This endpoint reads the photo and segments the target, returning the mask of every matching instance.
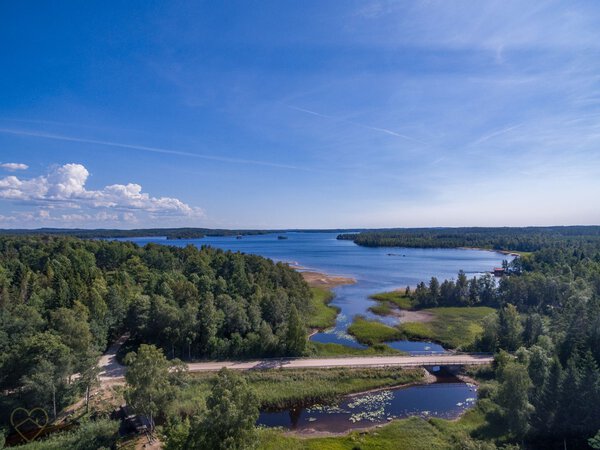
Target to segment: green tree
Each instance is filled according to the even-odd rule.
[[[300,318],[298,311],[294,305],[292,305],[288,317],[286,337],[286,350],[289,355],[301,355],[305,350],[307,341],[305,328]]]
[[[536,409],[531,421],[538,434],[548,436],[557,434],[556,421],[556,417],[560,400],[562,396],[563,370],[558,358],[554,357],[550,364],[548,374],[540,391],[534,398]]]
[[[540,336],[544,333],[544,326],[542,317],[536,313],[528,314],[525,321],[523,332],[523,341],[526,346],[531,346],[535,344]]]
[[[204,419],[197,419],[192,426],[185,448],[190,449],[238,450],[255,448],[256,442],[255,423],[259,414],[258,400],[254,392],[248,385],[244,378],[230,370],[224,368],[219,371],[217,378],[206,403],[207,411]]]
[[[495,352],[497,348],[498,344],[498,319],[495,313],[487,316],[483,318],[482,323],[483,331],[477,342],[477,349],[481,351],[488,352]]]
[[[502,370],[497,397],[497,403],[501,408],[503,416],[508,426],[508,430],[515,438],[519,440],[523,439],[529,429],[529,417],[533,411],[533,407],[529,402],[529,390],[531,386],[531,382],[526,367],[519,363],[512,361],[507,364]]]
[[[432,306],[437,306],[439,301],[440,295],[440,284],[437,278],[433,276],[430,280],[429,287],[428,304]]]
[[[201,355],[206,355],[211,353],[218,328],[217,317],[217,312],[215,307],[213,294],[209,292],[201,299],[200,310],[198,316],[198,331],[199,349]]]
[[[23,347],[26,351],[23,364],[30,368],[28,374],[22,377],[21,382],[27,391],[32,395],[34,405],[51,405],[53,417],[56,417],[64,396],[67,392],[67,379],[72,373],[73,367],[71,363],[73,359],[70,349],[62,343],[60,337],[51,332],[44,332],[31,337],[23,342]]]
[[[522,327],[518,311],[514,305],[508,304],[500,310],[498,324],[498,337],[499,347],[508,351],[514,351],[521,345],[521,339]]]
[[[469,300],[469,292],[468,279],[465,273],[461,270],[458,274],[456,282],[456,299],[459,305],[464,306],[468,304]]]
[[[476,277],[473,277],[468,284],[468,302],[469,306],[474,306],[480,303],[479,288],[479,283]]]
[[[170,364],[161,350],[152,345],[141,344],[137,352],[131,352],[124,357],[128,368],[125,376],[127,384],[125,392],[125,397],[129,405],[137,412],[148,416],[153,427],[155,417],[162,411],[173,392],[169,372]]]

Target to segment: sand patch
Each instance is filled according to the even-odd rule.
[[[347,285],[356,283],[356,280],[352,278],[334,275],[330,275],[323,273],[312,271],[300,271],[301,274],[306,282],[312,287],[320,287],[330,289],[342,285]]]
[[[430,312],[426,311],[395,310],[396,314],[400,319],[401,323],[418,322],[422,323],[431,322],[434,318],[434,314]]]

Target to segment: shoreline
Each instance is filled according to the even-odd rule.
[[[310,270],[299,267],[290,266],[300,273],[309,286],[321,288],[330,289],[343,285],[350,285],[356,283],[356,279],[344,276],[327,274],[327,273]]]
[[[521,256],[521,253],[530,253],[528,252],[521,252],[505,250],[500,250],[487,248],[477,247],[458,247],[459,249],[468,250],[474,250],[483,251],[494,252],[509,256],[513,256],[516,258]]]

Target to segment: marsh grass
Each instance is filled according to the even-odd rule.
[[[399,325],[399,329],[403,335],[410,339],[422,339],[433,340],[440,343],[446,347],[460,349],[469,349],[483,330],[481,324],[484,317],[496,313],[493,308],[485,307],[441,307],[422,310],[432,313],[434,317],[432,321],[428,322],[410,322]]]
[[[371,345],[400,339],[419,340],[429,340],[437,342],[448,348],[467,350],[472,347],[476,340],[483,330],[481,323],[486,316],[497,313],[493,308],[485,307],[440,307],[421,310],[433,314],[433,320],[426,322],[408,322],[402,323],[397,326],[389,326],[374,320],[369,320],[361,316],[357,316],[352,324],[348,329],[349,334],[355,336],[358,341],[364,344]]]
[[[385,292],[372,295],[370,298],[384,304],[386,303],[394,305],[401,309],[410,309],[414,308],[414,301],[410,297],[405,294],[404,290],[399,290],[397,291]],[[392,307],[389,304],[388,307]]]
[[[334,294],[329,289],[318,287],[312,287],[311,292],[312,294],[310,308],[310,315],[307,321],[307,326],[316,329],[325,329],[334,326],[337,315],[339,312],[339,308],[328,305],[334,299]]]
[[[394,349],[384,344],[375,344],[364,349],[350,347],[334,343],[309,342],[308,347],[310,356],[326,357],[359,356],[393,355],[402,355],[406,353]]]
[[[393,309],[390,303],[388,302],[378,302],[377,304],[369,307],[368,309],[373,313],[382,316],[387,316],[392,314]]]
[[[368,320],[362,316],[356,316],[352,324],[348,329],[348,333],[354,336],[361,343],[371,345],[387,341],[397,340],[402,338],[402,334],[399,329],[389,326],[377,321],[372,320]]]
[[[389,387],[421,382],[425,378],[422,369],[375,368],[337,368],[335,369],[286,369],[246,371],[242,373],[256,393],[262,408],[274,410],[331,401],[344,395],[379,388]],[[193,375],[190,384],[183,389],[181,396],[182,400],[188,398],[197,403],[203,403],[210,390],[215,374],[198,373]]]

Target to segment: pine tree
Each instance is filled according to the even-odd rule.
[[[288,355],[293,355],[295,356],[302,355],[306,347],[306,332],[297,309],[294,304],[292,305],[288,316],[286,338],[286,351]]]
[[[522,328],[518,312],[515,306],[511,304],[509,304],[500,310],[499,315],[499,320],[498,335],[500,348],[509,351],[515,351],[520,345]]]

